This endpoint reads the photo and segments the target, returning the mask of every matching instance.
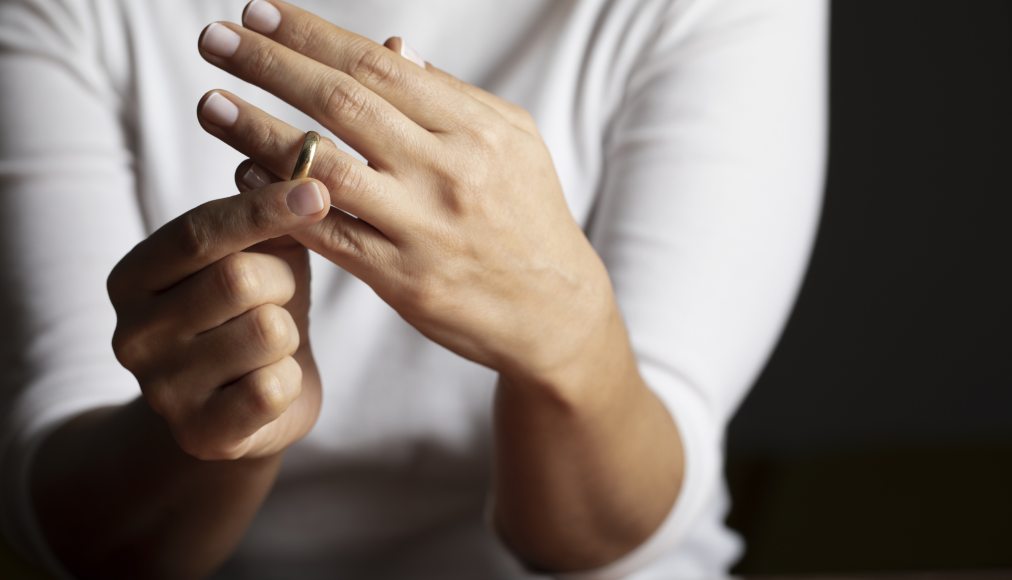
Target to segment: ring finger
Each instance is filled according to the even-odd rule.
[[[204,95],[198,106],[198,118],[204,129],[230,146],[249,157],[275,175],[284,176],[290,174],[305,136],[304,132],[274,117],[230,93],[217,90]],[[336,206],[361,218],[383,232],[403,226],[403,219],[409,215],[412,199],[403,195],[396,179],[372,168],[339,149],[328,139],[322,139],[309,175],[324,183],[330,191],[332,201]]]

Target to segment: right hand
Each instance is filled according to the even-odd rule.
[[[329,191],[316,180],[273,183],[264,188],[205,203],[171,221],[142,241],[117,264],[108,278],[109,293],[118,318],[112,346],[118,359],[138,379],[144,399],[166,422],[177,443],[187,454],[206,460],[269,456],[280,452],[309,432],[318,417],[321,400],[320,379],[308,341],[309,267],[307,250],[286,235],[321,221],[330,208]],[[314,185],[323,206],[302,205],[302,216],[288,207],[289,192],[311,194]]]

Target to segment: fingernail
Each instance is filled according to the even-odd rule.
[[[219,93],[214,92],[205,100],[201,108],[201,115],[210,123],[223,127],[229,127],[235,123],[239,113],[238,107],[230,100]]]
[[[315,182],[309,181],[298,186],[287,194],[287,204],[291,212],[299,216],[305,216],[317,213],[324,209],[324,202],[322,194]]]
[[[201,40],[201,47],[206,51],[214,55],[225,58],[232,56],[236,51],[240,42],[240,37],[236,32],[219,23],[212,23],[207,27]]]
[[[254,0],[248,4],[243,16],[243,22],[246,27],[258,32],[265,34],[273,33],[279,25],[281,20],[281,14],[277,8],[265,0]]]
[[[402,39],[400,52],[401,56],[423,68],[426,67],[425,61],[420,54],[408,45],[407,42]]]
[[[265,169],[253,162],[241,177],[242,183],[250,189],[258,189],[266,186],[274,182],[274,177]]]

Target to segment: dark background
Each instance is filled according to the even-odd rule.
[[[1012,105],[1012,2],[988,0],[836,0],[832,7],[831,144],[824,215],[809,272],[792,319],[772,359],[730,427],[727,469],[735,506],[728,521],[745,535],[749,549],[736,570],[745,573],[814,573],[947,569],[1012,569],[1012,202],[1012,127],[1009,110]]]

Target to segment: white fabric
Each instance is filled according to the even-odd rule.
[[[802,275],[817,221],[824,158],[826,5],[824,0],[374,0],[302,1],[305,8],[377,40],[400,34],[430,62],[527,107],[535,116],[552,153],[573,213],[607,263],[646,380],[669,408],[683,437],[687,458],[685,486],[669,517],[651,539],[619,562],[577,578],[708,578],[722,574],[740,551],[739,541],[721,523],[727,503],[720,476],[723,431],[731,414],[764,363],[785,321]],[[196,50],[197,34],[208,21],[240,18],[240,1],[8,0],[0,4],[0,317],[6,324],[0,359],[2,526],[9,540],[38,559],[47,557],[27,501],[26,477],[33,447],[48,430],[83,410],[137,397],[136,381],[115,362],[109,343],[115,320],[103,283],[112,265],[151,230],[200,202],[233,193],[232,170],[242,158],[197,127],[193,106],[209,88],[227,88],[307,131],[317,124],[271,97],[202,62]],[[322,416],[313,432],[289,451],[278,483],[221,577],[280,578],[524,578],[528,575],[481,522],[490,462],[490,411],[494,374],[426,341],[360,282],[314,255],[312,341],[326,386]]]

